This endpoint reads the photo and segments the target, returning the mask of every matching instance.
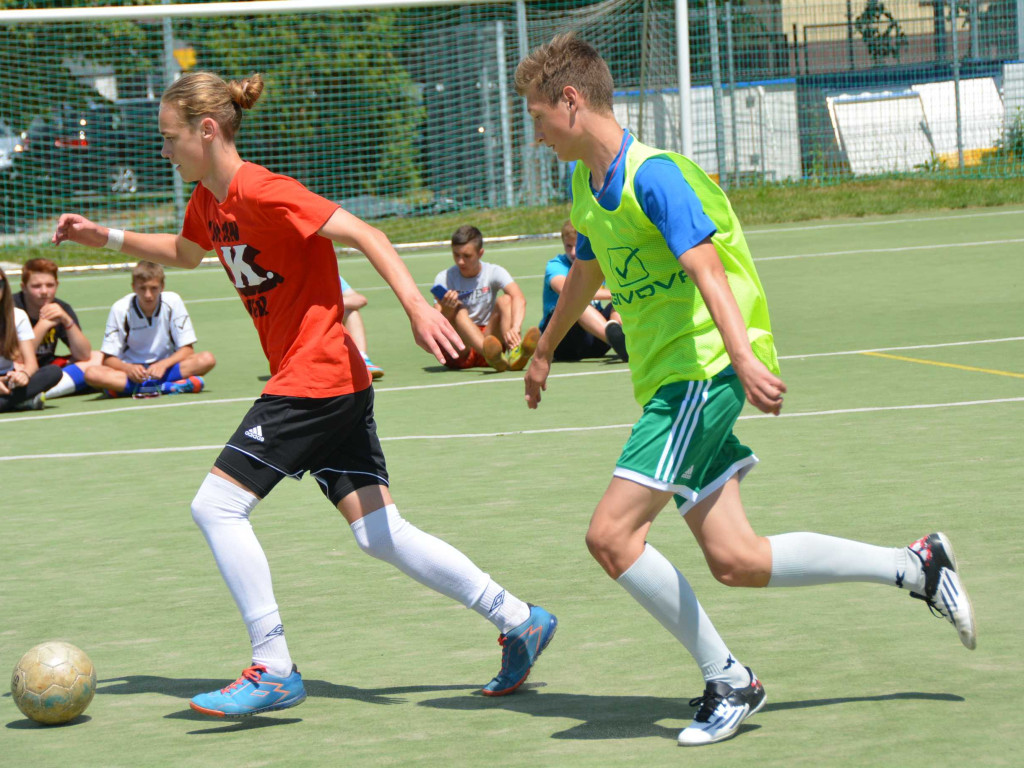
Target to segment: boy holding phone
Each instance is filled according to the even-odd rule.
[[[524,334],[520,334],[526,307],[526,298],[505,268],[481,260],[484,252],[482,233],[474,226],[464,225],[455,231],[451,240],[454,265],[437,274],[431,292],[437,301],[435,308],[450,322],[466,345],[456,358],[446,355],[445,365],[450,368],[491,367],[499,371],[524,369],[533,352],[540,335],[539,329],[532,327]]]

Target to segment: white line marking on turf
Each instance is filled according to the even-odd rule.
[[[1001,240],[941,243],[899,247],[852,250],[754,257],[754,262],[765,262],[851,255],[895,253],[940,249],[982,247],[997,245],[1024,243],[1024,238],[1014,238]],[[188,304],[196,304],[235,301],[238,296],[227,296],[210,298],[189,299]],[[391,291],[389,285],[375,285],[364,287],[353,287],[357,292]],[[109,311],[110,305],[75,308],[76,312],[99,311]],[[516,281],[542,279],[544,274],[518,275]],[[418,287],[425,288],[431,286],[432,282],[416,283]]]
[[[780,356],[779,360],[797,360],[807,358],[864,354],[870,352],[878,352],[921,349],[927,349],[947,347],[1020,341],[1024,341],[1024,336],[991,339],[938,343],[931,344],[869,349],[803,354]]]
[[[964,219],[994,216],[1017,215],[1024,215],[1024,210],[1011,210],[1007,211],[988,211],[963,214],[878,221],[866,221],[862,219],[853,219],[846,221],[825,224],[784,227],[769,227],[757,229],[746,229],[745,234],[772,234],[777,232],[808,231],[830,229],[845,227],[858,227],[883,226]]]
[[[154,403],[150,400],[130,406],[108,408],[95,411],[86,411],[62,414],[39,414],[0,419],[0,425],[17,422],[105,415],[113,413],[140,412],[154,409],[254,402],[258,395],[244,397],[213,399],[209,400],[181,401],[170,403]],[[807,358],[861,355],[867,352],[879,352],[935,348],[1009,342],[1024,341],[1024,336],[1001,338],[867,349],[778,356],[780,360],[801,360]],[[399,393],[412,391],[505,383],[522,383],[522,377],[514,374],[510,376],[491,376],[471,380],[396,387],[374,387],[375,393]],[[628,367],[621,366],[611,370],[575,372],[549,375],[548,379],[555,379],[630,373]]]
[[[934,409],[1024,402],[1024,397],[971,401],[868,407],[789,413],[784,413],[777,417],[767,414],[754,414],[740,416],[738,420],[809,417],[910,410]],[[635,426],[631,423],[579,427],[570,427],[476,433],[382,437],[380,442],[390,442],[420,440],[445,440],[489,438],[622,429],[628,429]],[[62,458],[88,458],[105,456],[173,453],[220,450],[223,444],[161,448],[145,448],[73,453],[34,454],[0,457],[0,461],[39,460]]]
[[[1024,242],[1024,238],[1014,238],[1001,240],[949,243],[908,246],[887,248],[867,249],[785,255],[761,257],[754,257],[754,262],[761,262],[813,258],[833,256],[892,253],[940,249],[977,247],[1020,243]]]

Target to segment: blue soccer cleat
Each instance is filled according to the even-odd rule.
[[[501,696],[513,693],[527,678],[537,659],[553,638],[557,627],[557,618],[539,606],[530,605],[530,615],[528,620],[508,633],[500,635],[498,641],[503,648],[501,670],[481,691],[485,696]]]
[[[381,379],[384,375],[384,370],[379,366],[372,362],[366,353],[362,353],[362,358],[366,366],[368,372],[373,380]]]
[[[198,393],[202,391],[204,387],[204,379],[200,376],[190,376],[183,379],[172,382],[165,382],[161,387],[161,391],[165,394],[177,394]]]
[[[296,706],[305,700],[306,694],[301,677],[294,665],[289,676],[279,677],[268,674],[266,666],[255,664],[243,671],[239,679],[220,690],[194,696],[190,702],[191,709],[209,716],[228,718],[240,718]]]

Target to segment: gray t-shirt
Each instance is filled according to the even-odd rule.
[[[486,325],[490,319],[499,291],[504,289],[509,283],[514,282],[509,272],[499,265],[480,261],[480,271],[475,277],[469,278],[463,277],[455,265],[439,273],[435,279],[435,285],[441,285],[450,290],[457,290],[460,300],[466,308],[470,319],[478,326]]]

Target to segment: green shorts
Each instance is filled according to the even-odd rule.
[[[740,480],[758,460],[750,448],[739,442],[732,430],[746,399],[739,378],[729,371],[706,381],[680,381],[662,386],[645,406],[641,417],[634,427],[617,462],[613,475],[655,489],[674,492],[680,513],[684,514],[697,503],[718,489],[736,473]]]

